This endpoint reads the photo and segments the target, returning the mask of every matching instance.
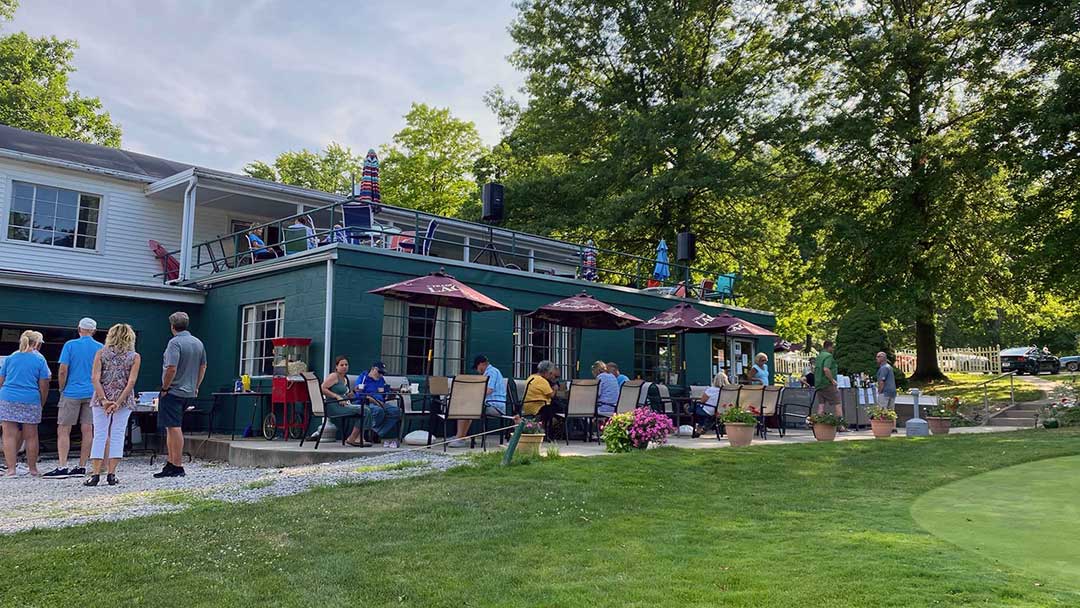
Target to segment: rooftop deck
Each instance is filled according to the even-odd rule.
[[[165,283],[192,285],[213,283],[218,276],[235,274],[241,268],[245,274],[264,268],[269,270],[289,260],[335,245],[345,245],[390,253],[418,255],[477,266],[494,267],[518,272],[639,289],[658,295],[672,295],[707,300],[725,300],[735,304],[734,289],[715,290],[712,286],[722,271],[669,262],[669,277],[662,280],[654,279],[655,251],[644,251],[633,254],[535,235],[500,227],[385,205],[375,206],[369,223],[355,224],[353,210],[364,211],[368,208],[345,198],[338,201],[274,220],[253,225],[249,228],[192,245],[189,280],[178,280],[177,268],[154,275]],[[266,247],[253,249],[249,236],[254,231],[259,231]],[[181,257],[181,249],[167,252],[173,259]],[[303,228],[303,221],[311,222],[312,230]]]

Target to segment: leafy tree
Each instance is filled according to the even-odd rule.
[[[993,142],[981,139],[982,127],[994,118],[996,97],[1010,93],[1018,83],[1016,70],[993,49],[991,16],[977,0],[835,2],[831,0],[790,2],[792,35],[786,38],[787,51],[796,64],[793,81],[801,86],[796,102],[804,113],[807,157],[817,172],[816,221],[807,225],[826,261],[821,280],[847,304],[865,299],[877,308],[914,321],[918,366],[913,377],[928,380],[944,378],[936,361],[936,315],[941,307],[960,297],[982,299],[1000,296],[1015,284],[1007,255],[1012,246],[1006,240],[1017,212],[1009,185],[1010,171]]]
[[[392,143],[381,148],[381,184],[382,198],[389,204],[422,210],[431,213],[454,217],[476,206],[477,195],[472,173],[475,164],[485,152],[484,147],[474,123],[455,118],[447,108],[434,108],[421,103],[414,103],[405,117],[406,127],[394,135]]]
[[[312,152],[306,149],[281,153],[271,165],[261,161],[255,161],[244,166],[244,172],[250,176],[291,185],[300,186],[325,192],[346,195],[350,194],[353,181],[361,179],[364,157],[353,153],[350,148],[332,142],[321,152]]]
[[[69,74],[74,71],[74,52],[78,44],[72,40],[60,40],[54,37],[33,38],[20,32],[0,37],[0,123],[15,127],[86,142],[112,146],[120,146],[121,129],[112,120],[97,97],[85,97],[70,89],[68,82]],[[0,20],[12,19],[17,7],[17,0],[0,0]]]

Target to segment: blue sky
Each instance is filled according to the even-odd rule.
[[[483,106],[482,95],[497,84],[516,92],[524,78],[505,59],[515,48],[506,30],[515,15],[511,0],[454,0],[450,2],[409,0],[309,1],[286,0],[152,1],[23,0],[15,19],[4,30],[77,39],[79,43],[71,85],[83,94],[100,97],[115,121],[123,126],[123,148],[217,169],[237,171],[249,160],[272,160],[280,151],[303,148],[317,149],[334,140],[361,153],[388,141],[404,124],[403,117],[413,100],[450,109],[458,117],[473,121],[488,144],[498,140],[496,118]]]

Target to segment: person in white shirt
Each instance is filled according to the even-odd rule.
[[[719,405],[718,400],[722,388],[730,384],[729,380],[725,373],[722,371],[713,378],[712,385],[706,388],[695,407],[695,423],[694,437],[698,437],[709,429],[715,422],[716,410]]]

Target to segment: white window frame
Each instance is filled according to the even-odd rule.
[[[551,360],[560,371],[562,377],[568,379],[574,377],[576,334],[577,329],[543,321],[538,322],[545,326],[539,330],[535,326],[536,321],[523,311],[515,311],[514,318],[513,346],[514,350],[513,373],[515,378],[523,378],[534,373],[536,365],[543,359]],[[539,346],[533,342],[533,334],[537,332],[546,332],[548,344]],[[541,359],[533,360],[534,349],[547,349],[547,354]]]
[[[86,254],[99,254],[103,251],[104,233],[108,197],[103,193],[85,190],[73,184],[57,185],[37,182],[32,179],[25,179],[13,177],[6,180],[7,192],[7,205],[0,218],[0,240],[6,243],[43,248],[55,251],[71,251]],[[35,188],[35,193],[33,206],[36,207],[36,188],[41,187],[73,192],[79,197],[81,203],[81,196],[95,197],[98,201],[95,241],[95,246],[91,248],[81,248],[76,246],[78,235],[79,216],[77,211],[75,232],[73,236],[74,242],[70,248],[53,244],[37,243],[30,240],[11,238],[9,232],[11,226],[11,215],[14,211],[15,188],[16,184],[22,184]],[[31,238],[32,240],[33,211],[32,207],[31,216]]]
[[[282,299],[246,305],[242,308],[241,315],[239,362],[239,374],[255,377],[265,377],[273,374],[264,371],[273,367],[273,348],[271,339],[284,336],[285,310],[285,301]],[[277,315],[274,321],[274,335],[265,335],[268,323],[266,313],[273,309]]]

